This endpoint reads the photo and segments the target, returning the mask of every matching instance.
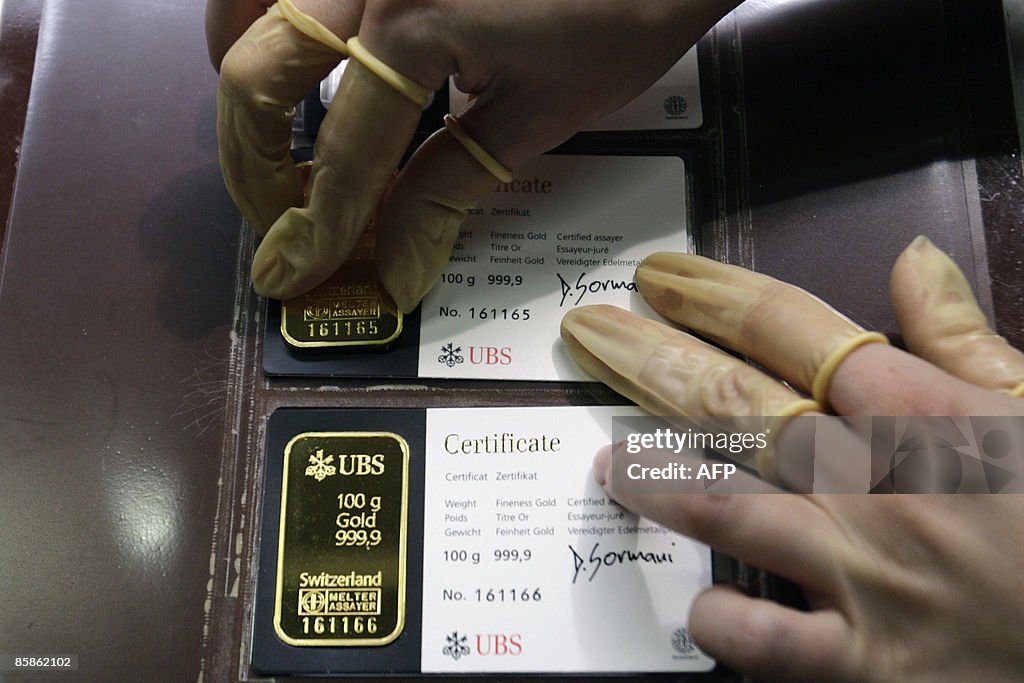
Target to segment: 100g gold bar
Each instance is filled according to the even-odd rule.
[[[294,437],[286,447],[284,456],[274,622],[275,632],[284,643],[297,646],[383,646],[398,637],[404,628],[406,584],[406,550],[409,448],[402,436],[387,432],[307,432]]]
[[[396,340],[402,331],[402,314],[380,283],[373,261],[373,230],[368,228],[359,245],[346,263],[328,280],[310,292],[294,299],[282,302],[281,333],[288,345],[299,348],[332,347],[384,347]]]

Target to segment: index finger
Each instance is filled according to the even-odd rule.
[[[990,327],[963,273],[950,257],[924,236],[918,236],[902,253],[893,266],[890,287],[894,311],[908,348],[916,355],[975,385],[1024,397],[1024,353],[1014,348]]]
[[[868,343],[888,343],[883,335],[866,331],[807,291],[759,273],[697,255],[662,252],[647,257],[636,270],[636,283],[645,300],[661,314],[760,363],[782,379],[811,394],[820,405],[828,406],[828,386],[836,366],[854,350]]]
[[[221,80],[217,95],[217,127],[221,168],[228,191],[248,223],[262,235],[286,209],[302,204],[302,186],[290,157],[292,119],[295,106],[315,84],[322,80],[347,52],[344,42],[325,28],[305,15],[289,0],[281,0],[264,15],[255,21],[230,49],[221,64]]]
[[[357,61],[350,59],[334,100],[322,124],[317,138],[306,207],[289,207],[269,230],[254,256],[252,273],[253,285],[258,294],[274,298],[286,299],[303,293],[324,281],[344,262],[368,223],[375,208],[387,189],[419,121],[421,108]]]

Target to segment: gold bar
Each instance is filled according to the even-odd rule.
[[[396,340],[401,333],[403,324],[402,314],[380,283],[371,259],[350,258],[343,267],[324,283],[305,295],[282,302],[281,335],[290,346],[301,348],[346,347],[384,347]]]
[[[275,631],[282,641],[293,646],[381,646],[393,641],[404,630],[406,590],[406,551],[409,449],[403,437],[389,432],[307,432],[294,437],[286,446],[284,458],[274,620]]]

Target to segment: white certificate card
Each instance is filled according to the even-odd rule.
[[[715,663],[695,646],[685,627],[695,594],[712,583],[709,548],[624,511],[605,496],[592,477],[591,460],[598,449],[611,441],[612,416],[640,414],[638,410],[621,407],[556,408],[434,409],[427,411],[425,475],[423,591],[421,667],[424,673],[552,672],[556,673],[709,671]]]
[[[422,302],[418,368],[420,377],[533,380],[590,380],[575,364],[558,338],[561,318],[568,311],[580,305],[607,303],[645,314],[652,314],[637,292],[633,278],[636,265],[646,256],[657,251],[691,251],[684,163],[679,157],[560,156],[548,154],[521,168],[510,183],[502,185],[475,208],[462,227],[448,266],[440,281]]]

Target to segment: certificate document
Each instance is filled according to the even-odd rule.
[[[695,647],[686,630],[689,606],[698,591],[712,582],[709,549],[623,510],[605,495],[592,476],[591,457],[611,439],[606,430],[613,415],[623,415],[625,408],[495,408],[428,411],[424,531],[422,671],[427,672],[522,672],[701,671],[711,669],[714,662]]]
[[[521,170],[514,181],[502,186],[475,209],[464,224],[450,262],[439,283],[423,300],[419,364],[419,376],[504,379],[587,380],[559,341],[559,324],[564,313],[580,305],[607,303],[649,313],[633,282],[634,269],[647,254],[663,250],[688,250],[683,163],[678,157],[577,157],[547,156]]]

